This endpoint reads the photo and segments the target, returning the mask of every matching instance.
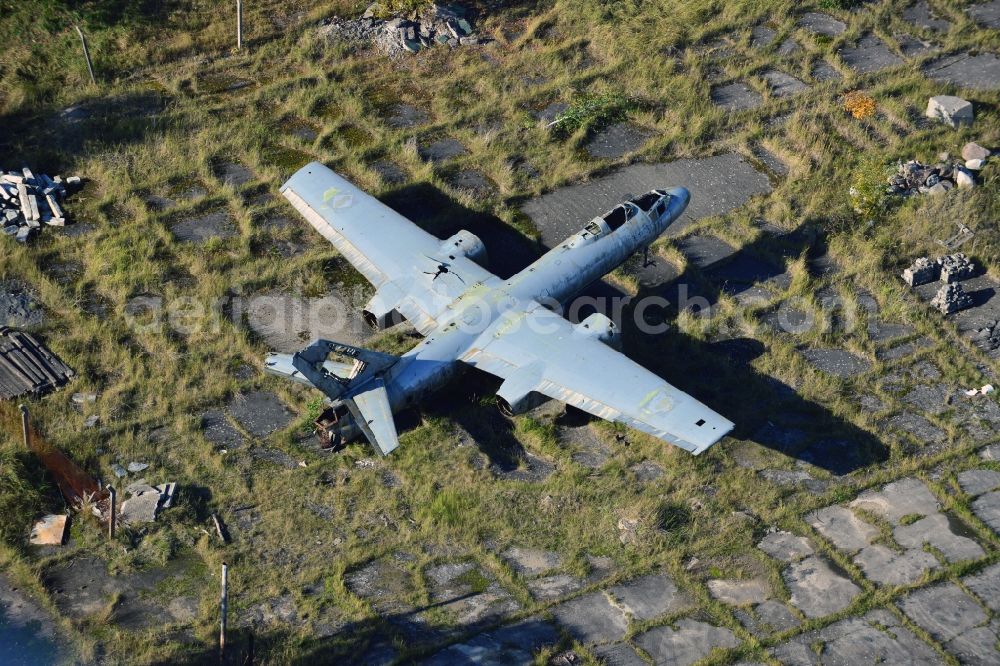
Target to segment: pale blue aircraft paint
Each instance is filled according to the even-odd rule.
[[[281,189],[293,206],[377,288],[364,310],[364,319],[378,329],[390,322],[394,311],[404,316],[425,338],[412,350],[398,357],[320,339],[296,355],[271,354],[265,362],[266,371],[317,387],[329,397],[332,419],[329,429],[344,442],[363,435],[385,456],[399,445],[392,414],[415,403],[456,376],[466,364],[504,379],[497,395],[502,410],[514,415],[536,406],[538,395],[557,399],[594,415],[644,431],[697,455],[731,431],[733,423],[616,351],[621,334],[611,320],[598,312],[575,325],[541,303],[564,303],[654,241],[685,209],[690,198],[687,189],[655,190],[592,220],[580,231],[509,279],[503,280],[485,269],[487,250],[478,238],[465,230],[442,242],[319,163],[305,165]],[[351,362],[329,360],[332,353]]]

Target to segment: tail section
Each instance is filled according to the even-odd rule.
[[[362,433],[380,454],[387,455],[399,446],[398,436],[393,418],[392,407],[383,373],[397,362],[399,357],[328,340],[316,340],[307,348],[293,355],[283,354],[269,354],[264,365],[265,372],[317,388],[326,394],[333,406],[330,411],[335,415],[331,423],[322,425],[324,430],[329,429],[331,435],[334,427],[349,440]],[[345,407],[354,423],[343,421],[337,414]]]

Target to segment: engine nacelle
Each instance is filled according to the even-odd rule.
[[[506,397],[497,394],[497,402],[499,410],[506,416],[511,417],[525,413],[541,405],[549,400],[547,396],[535,391],[529,391],[529,392],[518,396]]]
[[[477,236],[466,230],[461,230],[442,243],[441,248],[442,253],[452,259],[458,256],[465,256],[484,268],[488,268],[489,261],[486,246]]]
[[[621,331],[610,318],[600,313],[593,313],[584,320],[574,326],[575,334],[596,339],[615,349],[620,351],[622,347]]]
[[[374,331],[381,331],[402,322],[405,318],[391,305],[387,303],[380,293],[376,293],[364,308],[362,312],[362,318]]]

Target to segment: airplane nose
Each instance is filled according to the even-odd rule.
[[[673,198],[677,200],[677,204],[683,208],[687,206],[690,200],[690,193],[686,188],[682,187],[668,189],[667,193]]]

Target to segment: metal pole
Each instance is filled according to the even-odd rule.
[[[221,603],[220,638],[219,637],[220,646],[220,662],[224,659],[226,637],[227,621],[228,599],[228,565],[223,561],[222,568]]]
[[[109,538],[113,539],[115,534],[116,524],[116,489],[112,486],[108,486],[110,511],[109,526]]]
[[[27,449],[31,449],[30,423],[29,422],[29,412],[27,406],[23,404],[18,406],[21,413],[22,431],[24,444]]]
[[[81,40],[83,51],[86,61],[90,77],[93,84],[96,85],[96,80],[86,40],[84,34],[78,25],[74,25],[75,28]]]
[[[243,7],[242,0],[236,0],[236,18],[237,26],[236,24],[237,34],[237,50],[242,50],[242,44],[243,40],[242,31],[242,25]]]

